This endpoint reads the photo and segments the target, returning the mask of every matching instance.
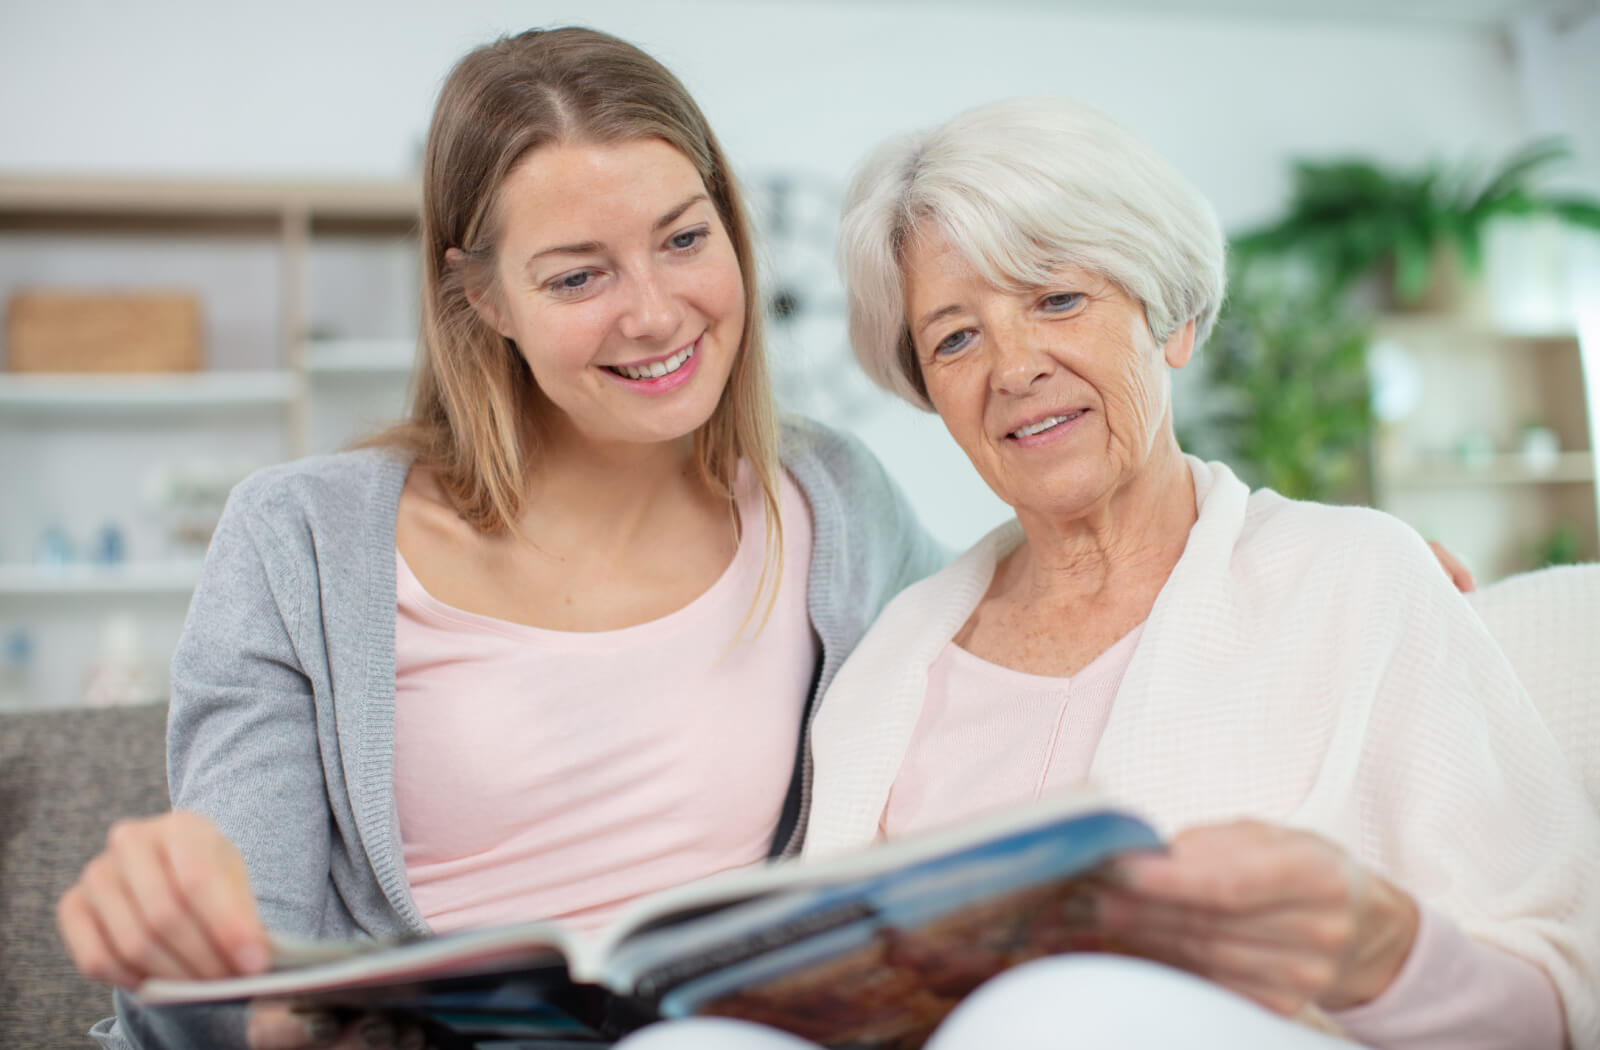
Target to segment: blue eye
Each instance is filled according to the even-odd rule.
[[[970,340],[971,329],[963,329],[949,334],[935,346],[933,352],[934,356],[941,356],[953,353],[965,347]]]
[[[1069,312],[1080,304],[1084,298],[1084,293],[1053,293],[1042,298],[1040,302],[1041,307],[1048,312],[1057,313]]]
[[[709,237],[709,230],[702,227],[691,230],[684,231],[674,235],[669,240],[669,245],[673,250],[681,252],[693,250],[704,240]]]
[[[545,289],[554,295],[570,295],[584,291],[588,289],[597,275],[593,269],[582,269],[564,274],[546,283]]]

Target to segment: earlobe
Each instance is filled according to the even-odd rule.
[[[1184,367],[1191,359],[1194,347],[1196,323],[1192,318],[1167,339],[1164,349],[1164,357],[1168,365],[1175,370]]]
[[[454,247],[446,249],[445,260],[447,267],[457,275],[469,303],[484,323],[506,338],[512,338],[492,291],[464,251]]]

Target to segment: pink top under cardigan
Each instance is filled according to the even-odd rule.
[[[819,653],[806,608],[811,545],[810,507],[786,474],[780,487],[784,565],[775,605],[760,632],[762,605],[749,622],[765,552],[765,516],[759,488],[743,473],[736,491],[742,538],[723,575],[692,603],[662,618],[620,630],[580,633],[540,629],[459,610],[432,598],[396,551],[398,608],[396,626],[395,790],[407,878],[420,912],[436,932],[549,917],[593,930],[638,896],[765,859],[789,788],[802,713]]]
[[[892,838],[1084,783],[1121,682],[1144,630],[1140,624],[1072,677],[1040,676],[993,664],[949,642],[930,667],[926,700],[884,811],[881,833]],[[1386,1050],[1555,1050],[1563,1044],[1563,1014],[1554,986],[1535,965],[1467,937],[1450,921],[1423,906],[1415,946],[1391,986],[1373,1002],[1329,1015],[1349,1037]]]

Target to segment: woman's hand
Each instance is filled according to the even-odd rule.
[[[1099,925],[1138,954],[1182,968],[1232,989],[1281,1014],[1292,1017],[1308,1005],[1334,1011],[1373,1000],[1389,986],[1412,949],[1419,918],[1415,901],[1390,883],[1358,865],[1336,845],[1312,833],[1250,821],[1189,829],[1175,837],[1168,853],[1134,856],[1117,864],[1115,886],[1101,898]]]
[[[240,853],[207,819],[195,813],[173,812],[145,819],[118,821],[108,832],[106,850],[92,860],[57,905],[57,924],[75,965],[89,978],[132,989],[147,978],[204,979],[259,973],[269,965],[270,950]]]

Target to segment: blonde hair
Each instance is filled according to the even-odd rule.
[[[514,531],[523,507],[527,471],[538,455],[536,427],[527,425],[542,407],[532,375],[516,347],[481,318],[468,299],[468,284],[490,274],[498,238],[497,193],[506,176],[531,150],[561,142],[613,143],[641,139],[662,139],[685,156],[698,172],[736,253],[744,286],[745,314],[739,352],[713,415],[693,435],[697,472],[713,492],[731,499],[739,459],[746,458],[763,491],[768,566],[781,557],[778,487],[778,430],[764,353],[757,271],[744,204],[722,149],[697,105],[674,75],[643,51],[613,36],[581,27],[526,31],[477,48],[458,61],[441,88],[425,148],[421,242],[423,287],[422,352],[413,380],[408,417],[369,443],[404,448],[433,470],[465,519],[482,532]],[[464,265],[452,265],[447,256],[454,248],[465,256]]]
[[[1208,336],[1225,291],[1225,239],[1213,207],[1181,174],[1134,135],[1093,108],[1061,97],[1003,101],[965,112],[933,130],[893,139],[874,151],[856,174],[847,192],[839,237],[839,259],[847,290],[850,338],[860,364],[878,384],[924,410],[932,410],[904,316],[903,251],[921,223],[931,222],[994,286],[1019,289],[1038,286],[1063,265],[1076,265],[1107,277],[1143,305],[1148,326],[1158,345],[1191,319],[1196,322],[1195,347]]]

